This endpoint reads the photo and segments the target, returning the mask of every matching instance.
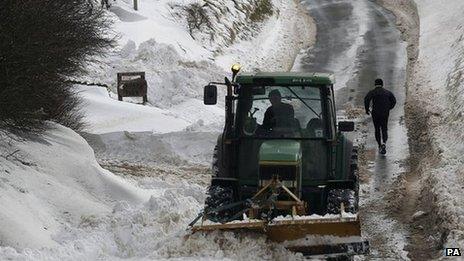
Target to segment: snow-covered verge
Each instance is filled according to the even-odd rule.
[[[20,249],[30,247],[34,248],[43,246],[52,247],[58,245],[54,236],[63,228],[63,222],[77,223],[81,219],[95,215],[95,217],[110,213],[114,203],[121,200],[136,204],[147,200],[149,196],[147,192],[136,188],[122,179],[101,168],[96,161],[92,150],[81,137],[69,129],[56,125],[54,130],[48,132],[42,137],[35,137],[30,141],[17,141],[10,138],[6,135],[2,135],[0,161],[0,195],[2,203],[0,207],[0,243],[4,246],[10,246]]]
[[[297,1],[290,1],[274,0],[273,3],[276,9],[276,14],[270,18],[263,26],[259,34],[249,41],[241,41],[225,49],[223,53],[216,58],[217,64],[226,69],[233,63],[240,63],[248,71],[289,71],[293,66],[296,58],[300,51],[311,46],[315,42],[316,33],[314,21],[312,19]]]
[[[307,47],[313,42],[315,29],[310,19],[301,9],[297,1],[267,0],[219,1],[215,0],[201,1],[196,0],[186,1],[164,0],[159,1],[149,0],[139,0],[139,10],[134,12],[131,0],[115,0],[107,15],[114,21],[114,31],[120,35],[117,49],[109,50],[111,54],[97,63],[89,65],[89,74],[75,78],[82,82],[105,84],[109,86],[111,99],[115,99],[116,87],[116,72],[145,71],[148,84],[148,106],[170,111],[173,121],[177,118],[197,127],[197,130],[222,129],[224,100],[220,98],[217,106],[204,106],[202,102],[203,86],[212,81],[220,81],[229,74],[230,65],[235,62],[242,63],[244,71],[261,70],[290,70],[296,56],[300,50]],[[111,123],[112,128],[95,126],[91,118],[89,131],[98,133],[127,130],[127,124]],[[95,100],[88,97],[96,97],[93,93],[87,95],[88,89],[83,91],[85,101],[93,108]],[[119,110],[106,102],[106,111]],[[105,122],[111,121],[114,114],[106,115]],[[87,116],[92,118],[93,111],[87,109]],[[268,10],[261,6],[267,3],[271,4]],[[220,88],[219,97],[223,96],[224,90]],[[138,99],[124,99],[133,102]],[[146,127],[139,131],[147,131]]]
[[[264,237],[257,235],[250,235],[246,237],[237,237],[232,233],[217,233],[207,236],[200,233],[188,236],[187,225],[196,216],[204,201],[204,187],[182,179],[167,181],[159,177],[152,177],[135,182],[123,179],[101,168],[97,163],[92,150],[81,136],[70,130],[56,124],[41,137],[32,137],[27,141],[10,136],[2,135],[0,142],[0,200],[0,260],[118,260],[128,258],[132,260],[174,259],[201,260],[228,260],[263,259],[295,260],[302,257],[286,251],[283,247],[267,243]]]
[[[433,241],[438,249],[449,247],[464,247],[464,180],[464,157],[463,129],[464,97],[464,37],[463,32],[464,20],[462,16],[464,9],[464,2],[457,0],[446,1],[422,0],[415,0],[418,9],[420,22],[419,54],[408,89],[407,119],[411,137],[413,141],[413,150],[417,164],[422,189],[421,194],[421,205],[427,213]]]

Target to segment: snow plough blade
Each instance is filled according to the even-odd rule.
[[[210,224],[192,225],[192,232],[208,232],[220,230],[225,231],[251,231],[265,234],[269,240],[283,244],[288,249],[295,252],[299,252],[306,256],[319,255],[357,255],[369,253],[369,243],[361,238],[360,223],[358,217],[332,217],[309,218],[299,217],[292,219],[275,219],[270,221],[260,220],[235,221],[222,224],[218,223]]]

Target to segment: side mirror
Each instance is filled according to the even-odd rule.
[[[217,86],[215,85],[208,85],[204,87],[204,104],[207,105],[213,105],[217,104]]]
[[[338,130],[342,132],[349,132],[354,131],[354,122],[350,121],[340,121],[338,124]]]

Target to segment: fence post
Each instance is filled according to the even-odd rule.
[[[138,8],[138,0],[133,0],[134,2],[133,1],[134,5],[134,10],[136,10],[137,12]]]

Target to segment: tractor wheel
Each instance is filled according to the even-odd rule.
[[[225,222],[234,215],[234,209],[227,209],[216,211],[216,209],[230,204],[234,202],[234,192],[232,187],[228,187],[219,185],[213,185],[209,187],[205,204],[205,212],[207,219],[208,219],[214,222]]]
[[[219,177],[220,171],[220,166],[219,149],[217,144],[214,148],[213,154],[212,167],[213,177]]]
[[[354,214],[358,212],[359,194],[359,190],[358,167],[358,148],[359,147],[355,146],[352,148],[349,169],[349,177],[354,183],[354,189],[332,189],[328,191],[327,200],[327,213],[332,214],[340,214],[340,206],[342,202],[344,204],[345,212],[353,213]]]
[[[352,181],[353,179],[355,183],[354,189],[355,205],[355,209],[358,210],[359,196],[359,181],[358,162],[358,147],[354,146],[352,150],[351,160],[350,167],[350,174]]]
[[[332,189],[328,191],[327,202],[327,213],[332,214],[341,214],[340,207],[342,202],[344,204],[345,212],[353,213],[353,214],[357,213],[358,209],[358,199],[357,194],[355,190],[349,189]]]
[[[212,166],[212,173],[213,177],[227,177],[228,173],[226,169],[224,167],[222,162],[223,158],[223,153],[220,145],[218,144],[217,144],[214,149],[213,153]]]
[[[350,178],[357,181],[358,179],[358,175],[357,171],[358,169],[358,149],[357,147],[353,147],[351,154],[350,164],[350,168],[349,172],[350,174]]]

